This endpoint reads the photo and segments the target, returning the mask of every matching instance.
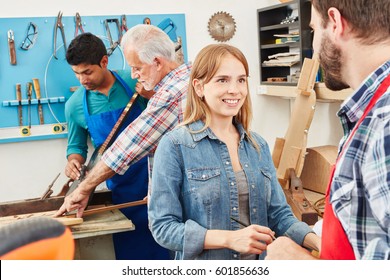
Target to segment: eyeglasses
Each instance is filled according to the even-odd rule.
[[[27,29],[27,33],[25,38],[22,42],[20,46],[20,48],[24,50],[28,50],[33,47],[36,41],[38,34],[38,30],[37,25],[32,22],[30,22]]]

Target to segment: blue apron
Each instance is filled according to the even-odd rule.
[[[117,260],[169,259],[169,255],[168,251],[157,244],[153,238],[148,227],[147,206],[143,205],[119,210],[133,222],[136,230],[113,234],[113,241]],[[147,195],[148,183],[148,175],[147,156],[136,163],[131,165],[124,175],[116,175],[106,181],[106,185],[112,192],[112,200],[114,204],[118,204],[142,199]],[[96,148],[102,145],[108,136],[125,107],[119,109],[90,116],[87,104],[87,92],[85,89],[83,104],[84,113],[90,135]],[[126,118],[119,132],[121,132],[134,120],[140,115],[143,110],[137,101],[132,106],[131,112]],[[130,99],[134,93],[117,73],[113,72],[112,73],[125,89]]]

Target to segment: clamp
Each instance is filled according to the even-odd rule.
[[[54,50],[53,55],[55,59],[58,59],[56,55],[57,47],[57,30],[60,29],[61,34],[63,43],[64,45],[65,53],[67,50],[67,46],[65,36],[64,27],[62,23],[62,14],[63,14],[60,10],[59,12],[56,21],[54,31]]]
[[[75,37],[78,35],[78,31],[80,30],[80,33],[84,33],[84,31],[81,18],[80,14],[77,12],[75,16],[75,20],[76,26],[74,38]]]
[[[105,30],[106,28],[106,33],[110,43],[110,47],[108,48],[107,55],[110,56],[118,46],[120,43],[122,37],[122,33],[121,28],[119,22],[119,20],[115,18],[111,19],[108,19],[104,20]],[[118,33],[118,37],[117,41],[113,41],[109,25],[109,23],[114,23],[116,26]]]

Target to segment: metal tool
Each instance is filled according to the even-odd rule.
[[[118,19],[106,19],[105,21],[104,19],[105,30],[106,28],[106,33],[110,43],[110,46],[107,51],[107,55],[109,56],[113,53],[116,48],[120,43],[122,36],[121,28]],[[118,35],[117,41],[113,41],[109,25],[109,23],[115,23],[116,27],[117,27]]]
[[[126,15],[123,14],[121,17],[121,26],[120,26],[122,34],[123,36],[123,33],[127,32],[128,28],[127,26],[127,22]]]
[[[84,33],[86,31],[84,31],[82,22],[80,14],[77,12],[75,16],[75,20],[76,26],[74,38],[75,37],[78,35],[79,30],[80,30],[80,34]]]
[[[17,64],[16,55],[15,47],[14,34],[13,30],[8,30],[8,45],[9,49],[10,61],[11,65],[15,65]]]
[[[29,82],[27,84],[27,91],[28,107],[28,128],[31,129],[31,107],[32,91],[32,84],[33,83]]]
[[[33,78],[33,83],[34,89],[36,96],[38,104],[38,108],[39,120],[40,125],[43,125],[44,123],[43,108],[42,110],[41,95],[40,88],[39,79],[35,78]]]
[[[60,29],[62,39],[64,46],[65,52],[67,51],[67,47],[66,40],[65,36],[64,27],[62,23],[62,14],[63,14],[60,10],[59,12],[56,21],[54,29],[54,46],[53,57],[58,60],[56,52],[57,50],[57,30]]]
[[[18,114],[19,126],[23,126],[23,118],[22,101],[21,84],[17,83],[19,84],[16,84],[16,97],[19,103],[18,106]]]
[[[45,191],[43,195],[42,195],[40,199],[42,200],[50,197],[50,196],[53,192],[52,188],[56,180],[57,180],[61,173],[58,173],[58,174],[52,182]]]
[[[38,34],[38,29],[37,25],[32,22],[30,22],[27,28],[26,36],[25,38],[22,42],[20,46],[21,49],[24,50],[28,50],[33,47],[36,41]]]
[[[176,32],[177,27],[173,21],[169,18],[167,18],[158,24],[158,27],[164,31],[170,38],[175,44],[175,52],[176,52],[181,49],[181,42],[178,42],[178,38]]]

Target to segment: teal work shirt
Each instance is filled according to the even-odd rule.
[[[84,89],[81,85],[67,101],[65,105],[65,115],[68,127],[68,141],[66,157],[67,157],[71,154],[78,154],[87,159],[88,147],[87,141],[89,136],[88,129],[83,109],[83,101]],[[97,91],[88,91],[87,98],[88,110],[91,115],[103,113],[125,107],[130,99],[120,82],[116,80],[109,92],[107,96]],[[131,79],[130,70],[118,70],[117,73],[134,92],[137,80]],[[142,108],[145,108],[148,100],[144,98],[139,98],[137,102],[141,102]]]

